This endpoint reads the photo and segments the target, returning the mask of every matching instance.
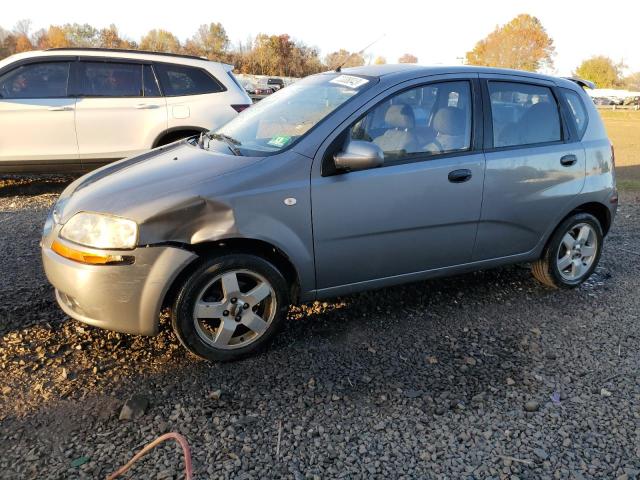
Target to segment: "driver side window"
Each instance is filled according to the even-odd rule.
[[[471,143],[471,93],[469,81],[451,81],[425,85],[398,93],[377,105],[351,127],[350,132],[350,139],[368,141],[376,144],[384,151],[385,162],[400,161],[417,157],[468,150]]]

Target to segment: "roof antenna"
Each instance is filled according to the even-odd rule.
[[[386,34],[382,34],[382,35],[372,42],[356,53],[357,54],[361,55],[368,49],[379,41],[386,36]],[[336,67],[335,72],[340,73],[342,68],[346,62],[347,62],[351,55],[351,54],[347,56],[347,57],[341,64]]]

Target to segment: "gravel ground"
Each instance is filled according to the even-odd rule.
[[[577,291],[551,291],[537,284],[525,268],[511,267],[361,294],[293,309],[286,329],[266,353],[235,364],[208,364],[185,353],[167,326],[154,338],[135,337],[95,329],[70,320],[60,311],[42,271],[38,248],[39,234],[47,210],[67,179],[54,177],[44,182],[26,181],[0,184],[0,256],[3,265],[0,280],[0,437],[3,441],[0,469],[1,478],[102,478],[126,462],[139,448],[165,432],[180,431],[190,442],[196,478],[574,478],[636,479],[640,471],[640,275],[640,196],[626,193],[597,273]],[[158,479],[182,478],[184,466],[178,445],[166,442],[137,463],[127,477]],[[123,403],[133,395],[143,395],[150,403],[143,416],[130,421],[118,420]]]

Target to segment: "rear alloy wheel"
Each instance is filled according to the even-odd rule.
[[[224,256],[209,260],[194,272],[181,288],[172,311],[172,323],[175,331],[182,344],[193,353],[208,360],[223,361],[235,360],[254,353],[266,345],[276,333],[286,316],[288,308],[287,284],[278,270],[267,261],[254,256],[238,254]]]
[[[541,258],[532,265],[532,272],[535,278],[546,285],[558,288],[573,288],[584,282],[594,271],[598,263],[601,253],[603,241],[602,229],[598,220],[589,213],[579,213],[568,218],[561,224],[551,238]]]

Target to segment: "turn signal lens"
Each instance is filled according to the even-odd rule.
[[[56,240],[52,244],[51,249],[62,257],[82,263],[96,265],[133,264],[133,257],[129,256],[98,254],[85,252],[68,247],[64,245]]]

